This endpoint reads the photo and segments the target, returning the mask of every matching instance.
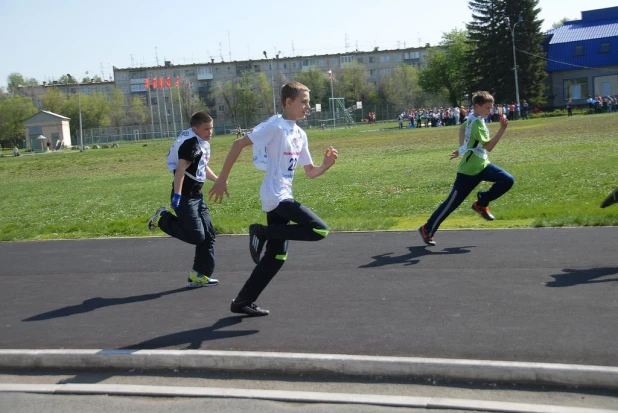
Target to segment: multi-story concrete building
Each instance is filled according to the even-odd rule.
[[[169,77],[173,86],[177,77],[184,85],[189,85],[191,95],[199,98],[211,109],[211,113],[218,119],[218,123],[231,121],[228,115],[229,109],[224,102],[216,99],[213,92],[215,83],[219,82],[223,83],[234,80],[247,70],[265,74],[267,79],[278,89],[278,85],[294,79],[297,73],[317,68],[327,73],[330,69],[336,77],[344,66],[356,62],[366,66],[369,73],[369,81],[376,87],[380,84],[381,80],[398,66],[405,64],[422,67],[428,50],[426,47],[364,52],[357,52],[339,54],[290,57],[281,57],[277,55],[269,59],[223,62],[209,62],[194,64],[173,65],[169,60],[163,66],[119,68],[114,67],[115,84],[127,97],[129,103],[135,95],[143,97],[147,103],[149,91],[146,87],[146,78],[150,81],[154,78],[165,80]],[[160,119],[169,123],[175,118],[177,126],[181,116],[177,103],[172,112],[170,89],[150,88],[150,101],[152,105],[155,123]],[[272,108],[261,108],[265,115],[272,113]],[[275,98],[276,107],[280,110],[279,98]]]
[[[43,96],[48,93],[51,88],[57,88],[59,92],[67,94],[74,94],[78,93],[85,94],[104,93],[102,94],[110,95],[115,86],[115,82],[110,80],[111,81],[93,82],[86,82],[78,84],[74,83],[64,83],[56,81],[50,82],[45,82],[41,85],[33,86],[25,86],[21,87],[21,94],[24,96],[31,97],[35,106],[41,111],[43,108]]]

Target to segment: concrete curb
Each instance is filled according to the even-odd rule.
[[[0,351],[0,369],[78,369],[163,370],[167,369],[232,371],[241,372],[270,372],[286,374],[332,374],[352,376],[377,376],[395,378],[433,378],[459,381],[515,383],[519,384],[554,385],[618,389],[618,367],[595,366],[568,364],[539,363],[479,360],[366,356],[322,354],[193,350],[123,350],[71,349],[20,350],[6,349]]]
[[[551,405],[449,398],[336,393],[246,389],[195,387],[99,384],[16,384],[0,383],[0,393],[6,393],[13,392],[24,393],[76,395],[105,395],[155,397],[183,397],[202,398],[206,397],[255,399],[299,403],[323,403],[377,405],[381,406],[436,409],[463,409],[467,410],[512,413],[617,413],[618,411],[605,409],[572,407]]]

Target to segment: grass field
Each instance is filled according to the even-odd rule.
[[[0,158],[0,241],[153,235],[146,229],[146,221],[157,207],[168,204],[172,177],[166,169],[165,158],[171,144],[170,140],[158,142],[120,143],[120,148],[61,152]],[[336,165],[324,175],[312,180],[306,178],[301,168],[297,169],[294,187],[295,197],[320,215],[333,230],[408,230],[417,228],[448,195],[455,176],[457,161],[448,161],[448,153],[457,147],[457,128],[450,127],[422,130],[408,129],[398,130],[394,124],[366,125],[333,131],[308,130],[314,163],[320,164],[324,148],[332,144],[339,150],[340,158]],[[442,228],[502,228],[559,226],[618,225],[618,206],[600,209],[600,201],[618,185],[618,114],[603,115],[551,118],[511,122],[505,136],[490,155],[490,160],[513,174],[517,182],[511,191],[490,206],[497,220],[487,223],[470,210],[473,195],[443,223]],[[249,223],[265,221],[258,195],[262,174],[251,164],[251,149],[246,148],[233,170],[229,182],[230,197],[221,205],[209,205],[217,233],[246,233]],[[211,169],[218,173],[234,137],[227,135],[212,139]],[[490,125],[493,134],[497,125]]]

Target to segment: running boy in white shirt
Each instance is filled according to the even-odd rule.
[[[314,166],[309,150],[306,133],[296,124],[296,120],[303,119],[310,108],[310,91],[305,85],[294,81],[283,86],[281,92],[281,100],[283,107],[283,117],[273,118],[244,137],[235,140],[217,180],[209,192],[209,199],[219,203],[227,192],[227,179],[234,163],[244,147],[251,145],[264,149],[267,158],[265,175],[260,190],[262,208],[267,214],[267,225],[253,224],[249,227],[250,250],[253,261],[257,264],[248,280],[231,304],[231,312],[254,316],[267,316],[269,311],[258,307],[255,302],[259,296],[283,265],[287,257],[287,240],[308,241],[316,241],[324,239],[328,233],[328,227],[315,213],[295,200],[292,193],[292,183],[296,166],[300,164],[304,169],[307,177],[312,178],[318,177],[335,164],[339,153],[332,146],[327,148],[321,166]],[[266,243],[264,255],[260,258],[262,250]]]

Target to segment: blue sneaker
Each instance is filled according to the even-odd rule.
[[[188,278],[188,287],[192,288],[207,287],[215,286],[219,284],[219,280],[203,275],[196,271],[190,270]]]
[[[148,229],[152,231],[158,228],[158,223],[161,216],[163,212],[167,212],[167,208],[161,206],[149,220],[148,223]]]

